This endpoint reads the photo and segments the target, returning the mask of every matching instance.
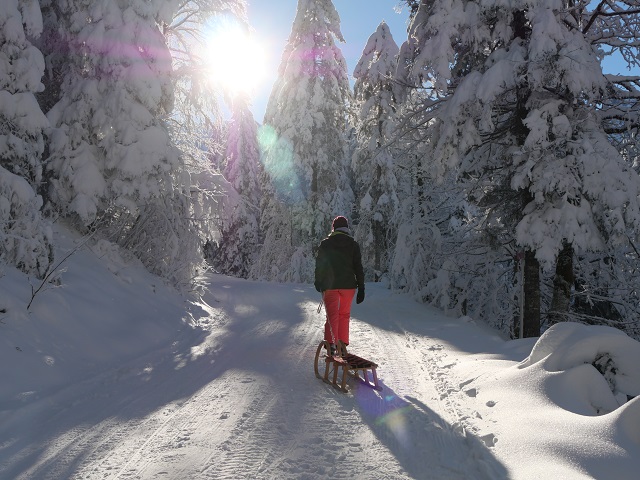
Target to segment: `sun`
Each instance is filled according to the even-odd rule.
[[[227,20],[220,20],[207,29],[204,56],[208,66],[207,71],[210,79],[231,95],[241,94],[251,94],[263,80],[265,68],[265,52],[258,42],[240,24]]]

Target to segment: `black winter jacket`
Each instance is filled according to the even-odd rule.
[[[316,258],[315,275],[315,289],[321,292],[325,290],[364,288],[364,276],[360,248],[357,242],[348,234],[340,231],[334,231],[321,242]]]

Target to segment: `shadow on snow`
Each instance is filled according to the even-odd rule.
[[[277,409],[290,412],[276,412],[278,417],[287,419],[286,430],[294,431],[302,426],[307,402],[317,395],[318,381],[313,374],[312,363],[316,345],[296,345],[296,330],[306,321],[309,311],[315,309],[320,296],[310,286],[254,282],[215,277],[211,292],[206,296],[213,312],[200,312],[198,329],[181,329],[173,343],[116,370],[110,370],[11,412],[1,412],[0,437],[0,472],[3,478],[16,478],[31,469],[31,478],[70,478],[94,455],[108,455],[109,444],[101,444],[105,436],[126,435],[150,414],[172,406],[177,408],[200,390],[232,369],[250,371],[263,375],[275,375],[273,361],[308,363],[308,377],[297,379],[289,399]],[[364,422],[394,456],[409,475],[415,478],[474,478],[465,475],[475,471],[480,479],[506,479],[506,471],[480,440],[457,431],[430,408],[416,399],[401,398],[384,384],[381,394],[363,386],[355,386],[352,395],[337,394],[334,398],[346,411],[356,407]],[[373,319],[370,324],[393,331],[402,332],[402,301],[414,303],[407,298],[398,300],[397,318],[384,317],[389,299],[381,287],[368,290],[366,303],[355,307],[352,313],[358,317]],[[319,317],[310,328],[317,328],[319,341],[322,336],[323,319]],[[432,323],[417,333],[428,335],[438,333]],[[52,444],[59,448],[56,455],[48,453]],[[407,305],[410,315],[415,314],[416,305]],[[302,347],[303,355],[295,355]]]

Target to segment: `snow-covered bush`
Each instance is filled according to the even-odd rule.
[[[155,198],[139,208],[134,216],[130,213],[124,214],[117,208],[113,211],[107,211],[100,222],[96,222],[102,235],[126,249],[138,258],[149,271],[165,279],[182,291],[187,291],[197,286],[197,278],[204,267],[204,260],[201,248],[205,241],[198,224],[194,221],[191,196],[187,194],[189,186],[176,185],[162,197]]]
[[[633,245],[629,244],[625,246],[619,246],[609,254],[601,253],[592,253],[576,256],[575,263],[575,285],[572,296],[572,303],[568,316],[571,320],[587,324],[603,324],[617,328],[623,331],[633,338],[640,340],[639,304],[640,290],[640,273],[637,268],[638,258],[638,252]]]
[[[423,214],[418,211],[401,216],[401,220],[393,254],[390,273],[390,288],[410,293],[418,300],[434,306],[454,316],[468,316],[483,320],[489,325],[508,335],[513,335],[513,321],[517,313],[520,288],[514,256],[494,231],[486,227],[486,219],[460,197],[454,194],[455,189],[438,187],[434,185],[431,198]]]
[[[605,326],[589,326],[572,322],[564,322],[555,325],[545,331],[533,348],[529,357],[520,364],[518,368],[527,368],[539,363],[547,372],[557,372],[547,380],[553,383],[553,387],[548,390],[554,395],[552,399],[561,406],[572,409],[576,413],[588,415],[609,413],[625,403],[631,398],[640,395],[640,343],[617,329]],[[581,397],[582,402],[576,402],[577,397]]]
[[[439,229],[435,226],[420,222],[408,222],[400,225],[389,272],[390,284],[392,288],[410,293],[413,297],[423,301],[427,300],[423,295],[423,287],[429,279],[435,278],[439,265],[434,257],[438,256],[441,246],[441,235]]]

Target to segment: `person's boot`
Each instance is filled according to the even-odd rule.
[[[335,344],[332,343],[330,344],[329,345],[330,348],[329,355],[332,356],[332,357],[336,355],[336,353],[337,349]]]

